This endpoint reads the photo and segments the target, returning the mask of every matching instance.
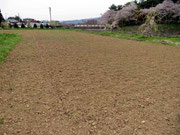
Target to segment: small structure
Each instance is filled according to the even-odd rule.
[[[41,20],[43,21],[39,22],[45,26],[48,24],[49,26],[50,24],[51,23],[47,20]]]
[[[104,30],[105,26],[106,25],[91,25],[81,24],[78,24],[74,25],[75,30],[76,29],[80,29],[93,30]]]
[[[50,21],[50,27],[55,28],[62,27],[60,22],[58,21],[57,21],[53,20],[55,21]]]

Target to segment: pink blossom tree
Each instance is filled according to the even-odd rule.
[[[129,3],[124,7],[121,10],[117,11],[109,10],[103,14],[99,21],[100,24],[109,24],[114,28],[118,26],[130,25],[135,24],[141,24],[145,22],[148,14],[151,14],[152,12],[156,12],[156,14],[155,21],[158,23],[166,23],[164,24],[173,23],[180,23],[180,0],[179,1],[175,3],[171,0],[164,0],[164,2],[157,5],[156,7],[152,7],[148,9],[138,9],[138,7],[136,3],[134,2]]]
[[[173,18],[174,19],[178,22],[176,23],[180,23],[180,0],[179,3],[175,4],[174,10],[175,8],[175,14],[172,16]]]
[[[118,11],[115,17],[115,21],[114,24],[123,25],[128,23],[129,24],[134,23],[136,20],[136,12],[137,8],[138,8],[136,3],[133,2],[123,8],[122,10]]]
[[[163,3],[159,4],[155,7],[147,9],[141,9],[140,12],[141,12],[139,16],[138,16],[139,18],[147,15],[148,14],[154,12],[152,11],[156,11],[159,17],[157,18],[160,18],[156,21],[159,23],[180,23],[180,5],[179,3],[175,3],[171,0],[165,0]]]
[[[99,20],[98,23],[101,24],[112,24],[116,15],[117,11],[111,10],[107,10],[109,11],[105,12]]]

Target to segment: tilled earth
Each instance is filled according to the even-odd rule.
[[[54,30],[31,30],[17,31],[2,31],[0,32],[17,33],[22,34],[22,39],[10,53],[5,62],[0,63],[0,135],[180,135],[180,48],[156,44],[114,38],[76,32],[69,32]]]

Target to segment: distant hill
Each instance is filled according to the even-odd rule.
[[[98,20],[100,18],[98,17],[96,18],[90,18],[86,19],[72,20],[64,21],[60,21],[60,23],[73,24],[83,23],[89,20]]]

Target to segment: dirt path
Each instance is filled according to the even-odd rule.
[[[10,54],[5,62],[0,64],[0,117],[1,121],[0,128],[0,135],[90,135],[180,135],[180,48],[134,41],[74,32],[50,31],[37,31],[39,30],[29,31],[6,31],[21,33],[23,36],[20,42]]]

